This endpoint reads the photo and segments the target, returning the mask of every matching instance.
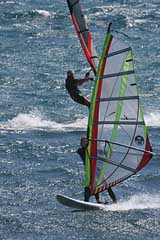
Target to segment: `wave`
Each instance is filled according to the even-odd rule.
[[[51,15],[49,11],[46,10],[36,9],[34,10],[33,10],[25,12],[19,12],[5,13],[5,16],[10,19],[11,17],[11,19],[15,19],[16,17],[16,19],[29,18],[44,17],[45,17],[45,18],[50,16]]]
[[[36,110],[32,111],[28,112],[30,113],[20,113],[15,117],[11,120],[8,120],[8,121],[1,124],[0,125],[0,129],[3,130],[25,131],[28,130],[38,130],[57,131],[65,131],[82,130],[86,129],[87,125],[87,118],[82,119],[78,119],[74,122],[68,123],[58,123],[54,121],[47,120],[45,116],[38,111]]]
[[[40,10],[37,9],[32,11],[32,12],[36,12],[34,13],[44,17],[49,17],[50,15],[49,11],[44,10]]]
[[[160,207],[160,195],[140,194],[142,195],[135,195],[133,196],[129,199],[127,201],[123,201],[116,204],[109,205],[104,207],[104,210],[109,211],[124,211],[140,209],[159,209]]]

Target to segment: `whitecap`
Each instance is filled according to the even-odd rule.
[[[159,209],[160,207],[160,197],[157,193],[157,195],[144,194],[140,194],[142,195],[136,195],[132,196],[127,200],[121,201],[116,204],[109,205],[104,207],[104,210],[109,211],[124,211],[140,209]]]
[[[55,121],[48,120],[44,114],[43,114],[37,110],[33,110],[35,111],[31,111],[28,113],[20,113],[15,117],[12,119],[5,122],[0,125],[0,129],[3,130],[25,131],[28,130],[38,130],[57,131],[68,131],[83,130],[87,128],[87,118],[82,119],[78,119],[74,122],[64,123],[59,123]]]
[[[49,11],[44,10],[40,10],[36,9],[37,10],[32,11],[38,13],[40,15],[44,16],[45,17],[49,17],[50,15]]]
[[[160,125],[160,113],[158,110],[157,112],[153,112],[147,113],[145,115],[145,121],[147,126],[154,127],[159,127]]]

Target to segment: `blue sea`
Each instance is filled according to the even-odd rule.
[[[83,77],[89,67],[82,50],[70,17],[69,11],[65,0],[33,0],[1,0],[0,5],[0,138],[0,240],[54,240],[74,240],[98,239],[105,240],[160,240],[160,234],[160,106],[160,0],[80,0],[87,18],[89,27],[100,56],[109,21],[112,21],[112,33],[128,42],[133,49],[140,97],[145,119],[153,149],[156,154],[146,167],[136,175],[113,188],[118,200],[118,204],[106,207],[105,211],[88,212],[78,211],[60,205],[55,198],[56,194],[64,194],[79,199],[83,199],[83,192],[84,174],[83,165],[76,151],[79,146],[80,136],[86,133],[88,114],[87,108],[74,102],[69,96],[65,89],[64,83],[68,69],[74,69],[77,77]],[[90,98],[94,82],[88,82],[81,87],[82,93]],[[102,199],[109,200],[107,193],[102,193]]]

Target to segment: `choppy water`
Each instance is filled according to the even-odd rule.
[[[83,164],[75,152],[79,145],[80,136],[86,132],[88,109],[73,102],[69,97],[64,87],[64,80],[66,76],[66,71],[70,68],[75,69],[77,76],[82,76],[88,67],[70,19],[66,1],[36,0],[6,0],[0,2],[0,142],[0,239],[84,239],[141,240],[160,239],[160,172],[159,155],[154,158],[140,173],[114,188],[119,202],[116,206],[106,207],[106,211],[96,212],[87,212],[73,211],[60,205],[55,199],[55,195],[59,193],[82,199],[83,195]],[[160,9],[160,4],[158,0],[121,0],[111,1],[81,0],[88,18],[88,22],[99,53],[100,54],[109,20],[113,22],[113,33],[128,41],[134,51],[138,84],[146,122],[149,127],[149,132],[154,152],[159,154],[160,124],[160,111],[159,107],[160,95]],[[91,96],[92,82],[83,86],[84,94]],[[107,195],[103,194],[106,200]]]

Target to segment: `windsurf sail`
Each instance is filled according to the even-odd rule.
[[[136,173],[145,166],[152,157],[153,154],[145,124],[136,83],[136,76],[134,66],[132,49],[124,42],[113,36],[109,30],[106,37],[101,57],[99,64],[92,96],[88,125],[88,133],[89,143],[86,152],[86,160],[85,187],[89,187],[92,195],[98,192],[101,192],[121,182]]]
[[[98,56],[95,47],[94,47],[92,38],[90,32],[88,28],[87,23],[85,16],[84,16],[80,5],[79,0],[67,0],[68,5],[73,23],[74,25],[78,36],[83,49],[86,57],[91,67],[95,74],[96,74],[98,61]]]

